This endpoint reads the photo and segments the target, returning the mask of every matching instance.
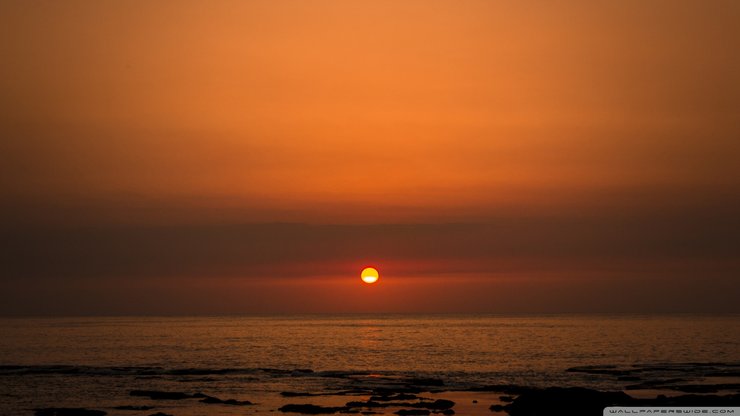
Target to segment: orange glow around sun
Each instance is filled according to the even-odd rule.
[[[361,273],[361,279],[366,283],[370,284],[374,283],[379,279],[379,275],[377,270],[376,269],[371,267],[366,267],[368,268],[363,269]]]

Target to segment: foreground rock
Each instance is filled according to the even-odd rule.
[[[432,411],[448,415],[455,414],[451,409],[455,404],[453,401],[441,399],[433,401],[405,402],[390,402],[392,401],[379,402],[370,400],[365,402],[348,402],[345,406],[333,407],[320,406],[311,404],[289,404],[277,409],[282,412],[289,412],[307,414],[331,414],[340,412],[343,413],[358,413],[360,408],[381,408],[394,407],[411,408],[409,409],[402,409],[394,413],[401,415],[429,415]]]
[[[144,411],[147,410],[155,409],[154,408],[153,406],[145,406],[127,405],[123,405],[121,406],[115,406],[114,409],[119,410]]]
[[[93,410],[81,408],[45,408],[41,409],[35,409],[35,416],[105,416],[107,412],[99,410]]]
[[[310,404],[288,404],[277,409],[282,412],[296,413],[307,414],[331,414],[339,412],[347,412],[351,409],[345,406],[339,407],[329,407],[321,406]]]
[[[302,392],[298,392],[284,391],[280,393],[281,396],[286,397],[306,397],[318,396],[322,395],[318,393]]]
[[[327,396],[338,396],[357,395],[361,395],[372,394],[373,392],[369,390],[365,389],[354,389],[352,390],[346,390],[327,392],[316,393],[306,392],[302,392],[284,391],[280,393],[281,396],[286,397],[304,397]]]
[[[438,399],[431,403],[422,402],[418,407],[422,407],[435,410],[445,410],[454,407],[455,403],[454,401],[442,399]]]
[[[384,401],[392,401],[411,400],[415,400],[420,398],[415,395],[416,394],[399,393],[397,394],[392,394],[374,395],[370,397],[369,401],[375,401],[379,402]]]
[[[153,400],[179,400],[195,398],[203,398],[208,396],[206,396],[198,393],[194,394],[189,394],[181,392],[172,392],[149,390],[133,390],[129,392],[131,396],[143,397],[147,397]]]
[[[253,403],[245,400],[241,401],[234,399],[221,399],[201,393],[190,394],[182,392],[173,392],[149,390],[134,390],[129,392],[131,396],[143,397],[147,397],[153,400],[173,400],[196,399],[201,399],[200,402],[208,404],[219,404],[243,406],[249,405],[253,405]],[[120,406],[115,409],[128,410],[147,410],[153,407],[139,406]]]
[[[605,376],[619,382],[626,382],[637,383],[624,386],[625,390],[638,390],[642,389],[659,390],[670,390],[688,393],[719,393],[723,391],[738,391],[739,385],[737,381],[728,382],[729,379],[740,377],[740,363],[692,363],[639,364],[623,366],[609,365],[600,365],[573,367],[566,370],[568,372]]]
[[[669,397],[661,395],[654,399],[645,399],[633,400],[632,405],[637,406],[740,406],[740,394],[720,396],[716,395],[699,395],[691,394],[679,396]]]
[[[512,416],[551,415],[567,414],[574,416],[585,416],[600,415],[605,407],[612,406],[624,405],[634,400],[623,392],[604,392],[583,388],[564,388],[554,387],[541,390],[534,390],[524,393],[518,397],[509,405],[502,407]]]
[[[492,405],[489,410],[496,412],[506,412],[513,416],[560,415],[586,416],[602,414],[604,408],[610,406],[740,406],[740,394],[724,396],[708,395],[687,395],[671,397],[659,396],[654,399],[635,399],[623,392],[604,392],[583,388],[566,388],[552,387],[544,389],[532,389],[524,392],[507,405]]]
[[[627,390],[657,389],[678,391],[686,393],[717,393],[724,390],[729,390],[740,391],[740,383],[727,383],[705,384],[680,384],[676,385],[677,381],[672,380],[667,381],[653,382],[644,382],[639,384],[629,385],[624,388]]]
[[[434,401],[404,402],[397,402],[389,401],[379,402],[371,400],[365,402],[355,401],[346,403],[346,407],[351,408],[373,408],[396,407],[423,409],[427,409],[437,411],[443,411],[451,408],[456,404],[452,400],[438,399]]]
[[[233,405],[240,406],[253,405],[253,403],[249,401],[242,401],[231,399],[223,400],[212,396],[208,396],[204,398],[199,402],[210,404],[220,404]]]

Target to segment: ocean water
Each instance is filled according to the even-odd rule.
[[[80,407],[103,410],[112,415],[148,415],[159,411],[174,415],[209,415],[270,414],[286,403],[342,404],[348,397],[331,393],[350,392],[351,399],[367,399],[373,389],[416,383],[432,397],[446,394],[466,400],[479,396],[483,405],[494,400],[481,392],[486,386],[511,384],[540,387],[555,386],[580,386],[606,390],[622,390],[630,381],[605,371],[567,371],[573,367],[602,366],[606,369],[631,369],[640,372],[641,378],[682,377],[696,383],[732,379],[740,369],[740,316],[519,316],[459,315],[412,316],[404,315],[329,315],[321,316],[135,317],[0,319],[0,415],[33,415],[33,409],[49,407]],[[159,400],[129,395],[134,389],[206,394],[223,399],[250,400],[255,406],[206,405],[196,400]],[[306,392],[325,396],[285,397],[280,392]],[[117,406],[152,406],[154,410],[121,410]],[[696,372],[697,365],[714,371]]]

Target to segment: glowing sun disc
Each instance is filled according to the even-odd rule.
[[[361,279],[366,283],[370,284],[374,283],[379,279],[379,275],[377,270],[376,269],[371,267],[366,267],[368,268],[363,269],[361,273]]]

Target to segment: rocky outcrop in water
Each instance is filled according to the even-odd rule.
[[[154,409],[154,407],[153,406],[137,405],[123,405],[121,406],[115,406],[114,409],[119,410],[142,411]]]
[[[199,402],[210,404],[220,404],[233,405],[240,406],[253,405],[253,403],[249,401],[241,401],[233,399],[229,399],[223,400],[212,396],[208,396],[204,398]]]
[[[40,409],[35,409],[34,415],[37,416],[103,416],[107,415],[107,412],[99,410],[94,410],[82,408],[44,408]]]
[[[289,413],[312,414],[331,414],[339,412],[346,412],[350,409],[346,406],[338,407],[329,407],[321,406],[310,404],[288,404],[277,409],[282,412]]]
[[[567,414],[575,416],[585,416],[600,415],[605,407],[610,406],[623,405],[632,401],[631,397],[622,392],[604,392],[583,388],[565,388],[554,387],[541,390],[534,390],[523,393],[504,409],[512,416],[526,416],[546,414]]]
[[[129,392],[130,396],[143,397],[147,397],[153,400],[179,400],[195,398],[202,398],[206,395],[198,394],[189,394],[182,392],[172,392],[149,390],[133,390]]]
[[[709,395],[686,395],[671,397],[659,396],[654,399],[635,399],[623,392],[603,392],[590,389],[573,387],[569,388],[552,387],[544,389],[530,389],[514,399],[512,403],[505,405],[491,405],[490,410],[494,412],[505,412],[512,416],[562,415],[583,416],[588,416],[602,413],[604,408],[610,406],[740,406],[740,394],[723,396]]]
[[[416,415],[425,416],[429,415],[432,413],[428,410],[424,409],[401,409],[394,413],[400,416],[418,416]]]
[[[201,399],[200,402],[208,404],[220,404],[244,406],[253,404],[252,402],[245,400],[242,401],[234,399],[222,399],[201,393],[196,393],[192,394],[181,392],[173,392],[149,390],[134,390],[129,392],[131,396],[142,397],[147,397],[153,400],[173,400],[196,399]],[[144,410],[151,409],[151,406],[146,409],[139,409]],[[134,406],[127,406],[130,408]],[[116,408],[122,408],[121,406]]]

